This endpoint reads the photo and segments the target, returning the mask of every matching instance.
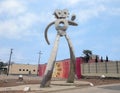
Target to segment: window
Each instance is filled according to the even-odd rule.
[[[36,71],[34,70],[33,70],[34,72]]]
[[[18,70],[21,71],[21,69]]]
[[[28,69],[25,70],[28,71]]]
[[[22,70],[25,71],[25,69]]]

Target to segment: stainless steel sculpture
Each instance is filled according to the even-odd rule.
[[[53,71],[54,65],[56,60],[56,56],[58,48],[59,41],[60,37],[65,36],[66,40],[67,40],[70,52],[70,60],[71,58],[70,65],[70,70],[67,82],[72,83],[74,82],[75,70],[75,57],[72,44],[70,40],[68,34],[67,36],[66,31],[69,25],[76,26],[77,26],[77,22],[76,24],[74,21],[76,17],[75,15],[72,15],[71,20],[67,20],[67,19],[69,15],[68,10],[64,9],[65,10],[56,10],[54,13],[56,20],[57,21],[52,22],[46,27],[45,32],[45,38],[48,44],[50,44],[49,40],[48,39],[47,34],[48,30],[51,25],[55,24],[55,29],[57,30],[57,34],[54,44],[50,57],[48,61],[48,62],[43,78],[41,82],[41,86],[39,87],[49,87]]]

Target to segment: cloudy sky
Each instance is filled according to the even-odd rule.
[[[55,27],[51,26],[48,32],[48,37],[51,44],[47,46],[47,44],[44,37],[44,31],[47,25],[51,22],[55,20],[53,13],[56,9],[68,9],[70,14],[69,16],[69,20],[72,14],[76,14],[76,20],[75,20],[78,24],[78,26],[69,26],[67,33],[70,37],[73,44],[76,57],[83,56],[82,50],[88,49],[91,50],[93,54],[96,54],[105,58],[106,54],[111,60],[120,60],[120,0],[0,0],[0,60],[7,62],[9,58],[11,47],[13,50],[12,59],[15,63],[36,64],[37,64],[38,60],[39,52],[40,50],[42,53],[40,62],[43,63],[47,63],[48,58],[50,57],[51,49],[52,49],[56,34]],[[69,58],[69,51],[67,43],[64,37],[61,37],[60,40],[59,49],[57,55],[57,60],[61,60],[64,59]]]

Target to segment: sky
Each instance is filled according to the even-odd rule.
[[[59,10],[68,9],[69,13],[70,14],[68,19],[70,20],[72,14],[76,14],[76,18],[75,22],[78,23],[78,26],[69,26],[66,32],[69,36],[72,42],[74,48],[75,56],[78,57],[83,56],[83,50],[91,50],[93,54],[99,55],[101,58],[101,56],[105,59],[106,55],[111,60],[117,61],[120,60],[120,5],[120,0],[0,0],[0,61],[8,62],[10,54],[10,50],[13,49],[12,58],[11,60],[16,63],[25,64],[38,64],[39,53],[41,50],[40,60],[40,64],[48,63],[47,62],[50,56],[57,32],[54,25],[49,28],[48,33],[48,38],[50,42],[50,45],[47,44],[44,37],[44,33],[45,29],[49,23],[54,21],[56,20],[53,14],[56,9],[61,9]],[[61,37],[60,39],[58,51],[56,60],[61,60],[70,58],[69,57],[69,49],[65,37]]]

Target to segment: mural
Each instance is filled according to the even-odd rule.
[[[52,77],[66,78],[68,78],[69,68],[69,62],[57,62],[56,64],[55,62],[55,67],[54,68]]]
[[[52,77],[64,78],[68,78],[69,71],[70,65],[70,59],[64,59],[66,60],[62,60],[55,63],[53,72]],[[80,79],[81,77],[81,65],[80,67],[81,62],[81,58],[77,57],[79,58],[76,58],[76,78]],[[45,71],[46,67],[47,64],[41,64],[43,65],[39,65],[39,76],[43,76]]]

